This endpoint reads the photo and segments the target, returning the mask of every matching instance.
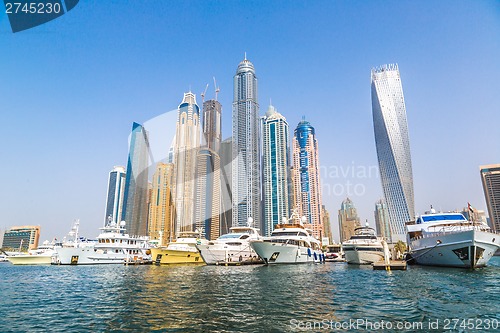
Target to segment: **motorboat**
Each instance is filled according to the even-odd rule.
[[[109,220],[105,227],[100,228],[100,232],[96,241],[82,240],[78,237],[78,228],[74,234],[74,240],[70,242],[66,242],[65,246],[56,248],[57,254],[57,259],[56,264],[67,265],[113,264],[136,263],[151,263],[150,248],[147,236],[131,236],[126,233],[125,222],[115,223]]]
[[[29,250],[27,253],[20,253],[15,255],[7,256],[6,255],[6,259],[14,265],[48,265],[52,264],[55,260],[56,254],[55,247],[55,243],[50,243],[47,239],[43,244],[36,249]]]
[[[310,263],[318,263],[324,261],[324,255],[321,249],[321,242],[313,236],[312,231],[304,226],[305,216],[301,219],[298,215],[297,210],[294,210],[289,220],[285,216],[281,224],[277,224],[269,237],[262,237],[258,239],[254,239],[250,241],[250,245],[260,257],[264,260],[266,264],[287,264]]]
[[[180,233],[176,240],[163,247],[155,247],[151,248],[151,255],[152,259],[155,264],[180,264],[182,263],[205,264],[196,246],[197,245],[207,245],[208,241],[202,237],[202,231],[197,230],[193,232],[184,232]]]
[[[259,238],[259,230],[251,226],[253,222],[253,218],[249,218],[247,226],[233,227],[229,229],[230,232],[221,236],[213,241],[209,241],[208,244],[197,244],[196,247],[199,251],[203,259],[207,265],[240,264],[253,264],[262,263],[256,252],[251,248],[250,243],[251,240],[255,240]]]
[[[384,252],[383,239],[376,236],[375,230],[368,225],[368,223],[363,227],[359,227],[354,230],[355,234],[348,240],[342,243],[342,247],[345,254],[345,259],[348,264],[355,264],[360,265],[377,263],[377,262],[385,260]]]
[[[500,247],[500,235],[491,232],[489,226],[481,222],[475,222],[467,220],[462,213],[436,213],[433,208],[431,211],[416,218],[414,222],[407,223],[407,241],[409,246],[408,257],[409,263],[414,263],[422,265],[468,268],[473,268],[484,267],[495,253]]]
[[[326,246],[325,259],[326,262],[345,262],[345,254],[342,248],[342,245],[338,244],[331,244],[333,245],[328,245]]]

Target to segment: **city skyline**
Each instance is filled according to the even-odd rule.
[[[488,2],[391,3],[391,17],[380,23],[388,7],[377,1],[363,4],[322,2],[303,3],[221,4],[172,2],[167,6],[155,1],[146,7],[136,2],[119,3],[82,3],[62,18],[25,32],[12,34],[5,16],[0,18],[0,42],[10,51],[2,54],[0,65],[7,79],[0,82],[4,102],[2,108],[6,136],[16,138],[5,150],[5,160],[17,162],[2,164],[1,180],[9,190],[2,193],[6,218],[0,228],[37,222],[42,225],[42,239],[61,238],[76,217],[81,219],[81,234],[93,238],[102,224],[109,170],[113,165],[126,164],[127,142],[131,121],[143,123],[176,107],[180,94],[192,85],[192,92],[200,93],[215,74],[220,86],[219,100],[228,111],[233,99],[232,92],[234,68],[246,51],[258,70],[260,102],[272,99],[286,114],[289,124],[296,124],[304,114],[315,126],[321,147],[323,202],[330,212],[334,212],[348,193],[356,203],[360,218],[373,225],[373,202],[382,196],[379,176],[361,172],[377,165],[373,135],[368,74],[371,68],[383,63],[399,63],[404,84],[412,151],[416,213],[423,213],[432,203],[437,210],[455,210],[469,202],[480,210],[487,210],[478,169],[482,165],[498,163],[500,135],[494,126],[500,121],[497,109],[500,99],[497,95],[500,49],[496,39],[500,26],[500,13],[497,4]],[[223,140],[231,135],[231,116],[223,119]],[[189,51],[194,45],[204,45],[204,57]],[[187,26],[181,23],[193,13],[200,19]],[[29,175],[34,160],[42,178]],[[15,199],[20,197],[27,200],[21,207]],[[68,183],[79,190],[68,193]],[[474,125],[464,130],[465,123]],[[173,49],[171,40],[179,44]]]

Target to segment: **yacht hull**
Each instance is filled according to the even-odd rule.
[[[128,255],[121,253],[111,253],[113,254],[96,253],[93,248],[69,248],[61,248],[56,250],[58,255],[56,264],[65,265],[82,265],[105,264],[124,264],[126,260],[132,261],[136,255]]]
[[[344,246],[345,259],[348,264],[366,265],[378,262],[384,260],[384,256],[383,249],[379,249],[370,251],[360,249],[360,247],[353,246],[351,247]],[[367,246],[362,246],[365,247]]]
[[[294,245],[290,245],[283,243],[279,243],[265,242],[261,240],[251,241],[251,246],[260,257],[264,260],[266,264],[287,264],[310,263],[320,263],[324,253],[319,252],[306,247]]]
[[[8,261],[9,261],[14,265],[50,265],[52,262],[52,255],[19,255],[15,256],[7,257]]]
[[[202,258],[207,265],[216,265],[234,262],[239,262],[247,264],[250,263],[261,263],[256,252],[251,248],[249,244],[245,244],[240,246],[234,246],[222,244],[216,244],[214,245],[198,245],[196,246],[199,251]]]
[[[187,251],[173,250],[169,250],[165,248],[151,248],[151,256],[154,264],[204,264],[203,259],[198,251]]]
[[[434,235],[429,235],[423,238],[410,241],[411,256],[415,263],[421,265],[466,268],[477,268],[486,266],[491,258],[500,247],[500,235],[495,234],[479,230],[466,230],[468,231],[442,233]]]

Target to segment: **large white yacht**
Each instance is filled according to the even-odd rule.
[[[276,225],[270,237],[263,237],[259,239],[250,240],[250,245],[260,257],[264,260],[266,264],[285,264],[308,263],[320,262],[324,261],[324,255],[321,249],[321,243],[312,234],[312,230],[308,229],[304,227],[305,217],[301,220],[295,210],[289,220],[283,217],[283,223]]]
[[[56,247],[55,243],[50,243],[47,239],[43,244],[36,249],[30,250],[26,253],[16,254],[18,255],[7,256],[6,259],[15,265],[49,265],[55,262],[56,258]]]
[[[200,253],[203,259],[207,265],[215,265],[232,263],[247,264],[262,263],[262,261],[251,247],[249,241],[259,238],[259,230],[251,226],[254,219],[250,218],[246,227],[231,227],[229,233],[221,236],[213,241],[209,241],[208,244],[197,244],[196,246]]]
[[[56,264],[69,265],[108,264],[141,263],[147,263],[152,261],[150,256],[148,238],[140,236],[131,236],[125,233],[125,222],[123,221],[118,224],[109,221],[105,227],[100,228],[101,232],[97,238],[97,242],[80,241],[76,231],[74,241],[56,249],[57,253]]]
[[[491,232],[488,226],[479,222],[468,221],[461,213],[436,213],[432,208],[431,211],[418,217],[415,222],[407,223],[407,240],[409,247],[409,263],[413,262],[422,265],[442,266],[466,268],[476,268],[485,266],[500,246],[500,235]]]
[[[342,248],[345,254],[345,259],[348,264],[355,264],[359,265],[376,263],[384,260],[384,249],[381,238],[377,237],[374,229],[370,227],[367,223],[366,226],[356,228],[355,233],[350,239],[342,243]]]

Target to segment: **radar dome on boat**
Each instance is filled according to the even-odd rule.
[[[126,221],[122,220],[120,223],[120,226],[124,227],[126,225]]]
[[[304,223],[308,222],[307,221],[307,218],[304,216],[301,217],[301,222]]]

